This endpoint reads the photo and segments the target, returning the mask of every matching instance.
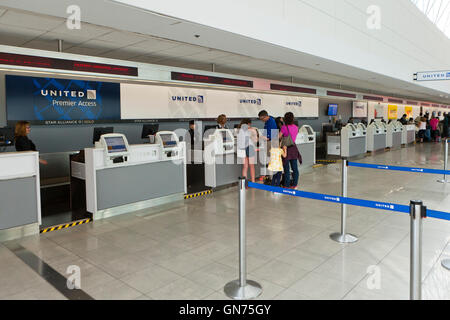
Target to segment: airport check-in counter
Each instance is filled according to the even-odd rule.
[[[367,153],[366,136],[361,128],[354,124],[349,123],[345,127],[341,129],[341,156],[347,158],[356,156]]]
[[[372,122],[367,128],[367,151],[371,152],[383,149],[383,151],[386,147],[386,130],[382,123],[380,122]]]
[[[6,153],[0,153],[0,241],[5,241],[39,233],[39,226],[41,223],[41,209],[40,186],[39,163],[39,156],[38,152],[10,152]]]
[[[303,160],[302,166],[298,167],[302,170],[313,166],[316,162],[316,138],[315,133],[311,126],[305,125],[300,128],[295,142],[300,153],[302,157],[302,162]]]
[[[215,188],[232,184],[237,182],[242,172],[242,165],[237,157],[235,137],[232,130],[226,129],[216,129],[209,137],[205,139],[205,144],[203,158],[205,169],[205,186]]]
[[[410,124],[406,125],[403,125],[402,128],[402,145],[405,145],[410,144],[415,142],[416,136],[416,128],[415,124]]]
[[[402,143],[402,129],[403,125],[398,121],[393,121],[387,125],[387,137],[386,146],[390,148],[394,148],[401,147]]]
[[[94,220],[143,209],[173,201],[182,200],[186,191],[186,149],[185,142],[180,142],[174,132],[158,132],[155,137],[155,144],[129,145],[124,135],[118,134],[107,134],[101,136],[99,146],[95,148],[85,148],[84,153],[84,163],[72,161],[71,166],[72,176],[85,181],[86,197],[86,208],[93,216]]]
[[[341,156],[341,141],[340,132],[334,133],[327,132],[326,136],[327,148],[327,155]]]

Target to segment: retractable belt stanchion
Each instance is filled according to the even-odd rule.
[[[353,243],[359,240],[357,237],[351,234],[347,234],[346,231],[347,204],[343,203],[341,205],[341,233],[334,233],[330,235],[330,238],[335,241],[341,243]],[[342,163],[342,197],[347,197],[347,191],[348,185],[347,187],[348,164],[348,160],[343,158]]]
[[[421,300],[422,288],[422,219],[426,217],[426,208],[421,201],[411,201],[410,206],[410,217],[411,221],[410,234],[410,300]]]
[[[444,170],[447,171],[448,169],[448,158],[449,146],[450,140],[448,137],[445,142],[445,146],[444,148],[445,152],[444,157]],[[442,180],[438,180],[439,183],[450,183],[449,179],[448,181],[446,175],[444,172],[444,177]]]
[[[257,297],[262,293],[262,289],[261,285],[254,281],[246,279],[247,275],[246,264],[246,217],[245,212],[246,208],[245,204],[246,198],[246,178],[239,178],[239,279],[228,283],[225,285],[224,290],[225,294],[229,297],[236,300],[242,300],[253,299]]]

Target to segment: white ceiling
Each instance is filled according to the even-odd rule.
[[[284,81],[291,81],[292,76],[295,83],[377,94],[441,103],[450,104],[450,99],[445,96],[437,96],[433,90],[374,74],[368,82],[366,75],[356,78],[351,78],[316,70],[302,68],[282,63],[264,60],[200,46],[159,38],[153,36],[129,32],[82,22],[80,30],[68,30],[64,18],[42,15],[20,10],[0,7],[0,44],[46,50],[57,50],[57,39],[64,39],[64,52],[164,65],[210,71],[214,63],[216,72],[249,76]],[[170,24],[176,24],[180,22],[170,20]]]

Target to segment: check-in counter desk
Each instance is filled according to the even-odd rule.
[[[410,124],[406,125],[403,125],[402,128],[402,145],[405,145],[410,144],[415,142],[416,136],[416,128],[415,124]]]
[[[401,147],[402,143],[402,129],[403,125],[398,121],[393,121],[387,125],[387,134],[386,138],[387,138],[386,146],[390,148],[396,148]]]
[[[372,122],[367,128],[367,151],[372,152],[379,150],[384,150],[386,147],[386,130],[382,123],[380,122]]]
[[[88,212],[92,213],[94,220],[143,209],[173,201],[182,200],[186,191],[186,150],[184,142],[179,142],[175,134],[168,132],[161,132],[156,135],[156,144],[132,145],[126,147],[127,151],[123,156],[123,161],[117,162],[112,158],[118,154],[109,154],[106,148],[88,148],[84,150],[85,163],[72,163],[72,175],[85,180],[86,192],[86,207]]]
[[[341,141],[340,132],[337,132],[333,133],[327,132],[326,135],[327,151],[327,155],[340,156],[341,154]]]
[[[235,139],[232,131],[228,129],[217,129],[214,133],[209,136],[204,142],[205,147],[203,153],[203,158],[205,169],[205,186],[215,188],[237,183],[239,178],[242,174],[242,161],[237,156]]]
[[[39,233],[39,226],[41,222],[40,185],[39,164],[39,156],[38,152],[12,152],[10,153],[0,153],[0,241],[5,241]]]
[[[358,126],[354,124],[348,124],[343,128],[341,130],[341,156],[347,158],[365,154],[367,152],[366,137],[363,128]]]
[[[188,149],[186,153],[187,155],[187,166],[186,164],[187,172],[187,193],[192,194],[204,191],[211,188],[205,186],[205,165],[203,161],[203,148],[197,149]]]
[[[315,165],[316,161],[316,138],[315,133],[311,126],[305,125],[300,128],[295,142],[300,153],[302,157],[302,165],[299,167],[300,171],[310,168]]]

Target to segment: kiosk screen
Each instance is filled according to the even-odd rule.
[[[127,150],[123,137],[106,137],[105,140],[107,147],[108,153],[115,153],[122,152],[126,152]]]
[[[172,147],[177,145],[177,143],[174,139],[173,141],[173,136],[170,134],[163,134],[160,136],[163,144],[163,147]]]
[[[313,133],[311,129],[312,128],[307,127],[306,128],[308,135],[313,135]]]

